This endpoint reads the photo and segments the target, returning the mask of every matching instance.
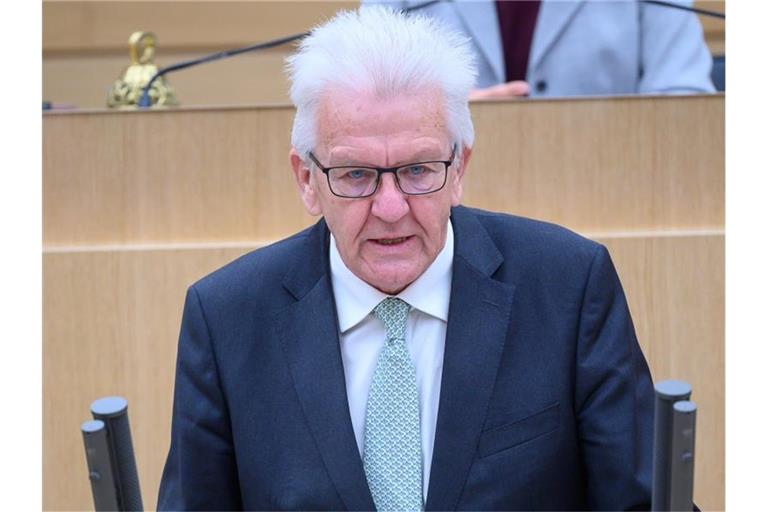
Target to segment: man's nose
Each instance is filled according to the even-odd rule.
[[[386,173],[381,176],[378,190],[374,193],[371,213],[383,221],[389,223],[393,223],[398,221],[408,213],[409,209],[409,205],[406,196],[401,192],[396,183],[394,174]]]

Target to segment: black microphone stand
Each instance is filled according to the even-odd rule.
[[[657,0],[639,0],[645,3],[682,10],[706,16],[722,19],[726,17],[724,13],[699,8],[680,5],[672,2]]]

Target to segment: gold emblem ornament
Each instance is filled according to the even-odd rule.
[[[114,83],[107,98],[107,106],[111,108],[136,108],[146,85],[157,72],[158,68],[154,61],[156,43],[157,39],[153,32],[134,32],[129,39],[129,54],[131,63]],[[149,92],[152,107],[178,105],[174,92],[163,76],[153,82]]]

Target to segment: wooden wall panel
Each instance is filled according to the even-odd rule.
[[[648,360],[655,382],[674,378],[689,382],[693,388],[692,400],[698,405],[694,493],[697,505],[703,510],[725,510],[725,382],[724,309],[725,305],[724,268],[725,245],[723,236],[694,236],[679,236],[596,238],[608,247],[624,286],[640,343]]]
[[[139,30],[156,32],[160,48],[177,49],[225,49],[253,44],[309,30],[341,9],[357,8],[358,1],[225,1],[178,1],[154,1],[43,1],[43,51],[50,53],[64,53],[124,50],[130,33]]]
[[[724,130],[724,97],[691,96],[684,98],[657,97],[590,100],[551,100],[547,102],[486,102],[473,104],[472,111],[476,129],[476,146],[465,183],[465,201],[470,204],[482,204],[489,209],[506,211],[569,225],[582,231],[640,229],[678,229],[720,227],[724,222]]]
[[[43,120],[43,232],[45,245],[266,240],[286,235],[310,223],[298,199],[287,158],[293,110],[288,107],[213,110],[193,109],[141,113],[117,112],[46,114]],[[465,183],[465,203],[550,220],[587,232],[659,229],[720,228],[724,223],[724,96],[696,96],[692,97],[653,97],[515,102],[484,102],[471,105],[477,133],[476,146]]]
[[[284,105],[289,103],[288,82],[283,70],[285,57],[290,53],[283,48],[259,53],[247,54],[168,75],[168,80],[175,92],[181,106],[198,105],[215,105],[224,106],[280,103]],[[43,59],[43,96],[45,100],[69,105],[83,109],[106,108],[106,99],[112,85],[129,63],[126,46],[120,53],[81,56],[75,55]],[[170,52],[161,50],[158,60],[160,66],[200,57],[206,52]]]
[[[44,239],[48,245],[163,241],[167,242],[258,239],[272,239],[307,225],[311,220],[300,205],[288,162],[290,116],[287,109],[241,109],[233,111],[194,111],[158,112],[145,115],[134,113],[113,113],[68,117],[48,116],[44,133]],[[79,141],[88,140],[88,156],[83,156]]]
[[[122,394],[128,401],[145,508],[155,508],[159,481],[168,448],[176,345],[185,289],[190,283],[257,245],[245,243],[238,247],[216,246],[181,249],[159,247],[155,249],[132,248],[44,253],[44,340],[43,477],[45,510],[80,510],[92,507],[79,424],[89,418],[89,402],[102,395]],[[673,377],[687,379],[694,387],[694,399],[699,404],[696,477],[696,501],[703,510],[724,509],[724,386],[723,343],[724,303],[723,288],[724,236],[715,234],[707,236],[598,237],[609,248],[625,288],[639,338],[656,380]]]
[[[176,343],[186,287],[195,280],[242,253],[244,249],[215,248],[202,251],[187,250],[137,251],[125,250],[64,253],[45,253],[43,260],[44,283],[43,402],[43,510],[92,510],[93,505],[79,424],[90,418],[90,403],[101,396],[120,395],[127,398],[145,510],[154,510],[161,472],[168,449]]]

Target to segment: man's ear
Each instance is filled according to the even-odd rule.
[[[464,147],[459,157],[454,160],[456,160],[455,164],[457,167],[451,171],[450,178],[452,180],[451,197],[451,202],[452,206],[460,206],[463,189],[463,180],[472,152],[472,147]]]
[[[315,189],[311,172],[307,164],[301,158],[293,146],[289,154],[290,161],[302,201],[307,212],[313,216],[317,216],[321,214],[321,210],[317,191]]]

